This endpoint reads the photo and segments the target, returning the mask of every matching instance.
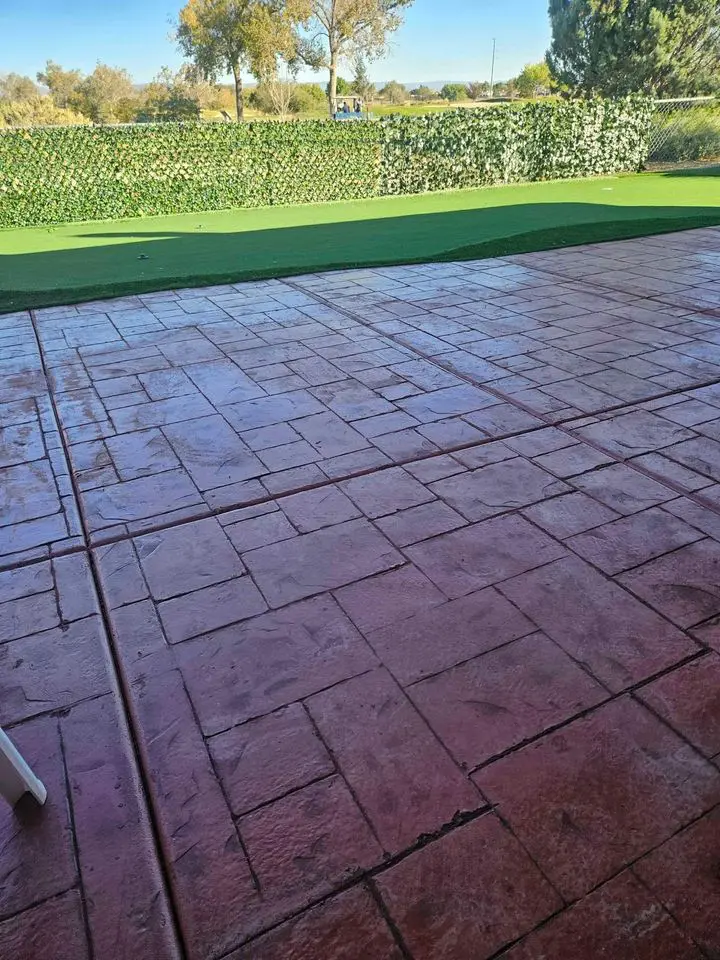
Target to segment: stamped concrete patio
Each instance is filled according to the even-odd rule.
[[[164,293],[0,316],[0,722],[48,784],[48,805],[0,811],[0,959],[5,960],[455,960],[688,960],[720,954],[720,229],[711,229],[620,243],[461,264],[404,267]]]

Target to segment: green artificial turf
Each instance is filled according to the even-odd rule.
[[[528,184],[362,201],[202,213],[128,220],[76,223],[53,227],[0,230],[0,310],[8,311],[174,287],[274,277],[351,267],[486,257],[651,234],[720,223],[720,167],[707,169]]]

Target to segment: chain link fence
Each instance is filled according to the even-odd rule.
[[[652,168],[680,165],[688,166],[720,163],[720,97],[709,97],[657,100],[653,118],[648,165]]]

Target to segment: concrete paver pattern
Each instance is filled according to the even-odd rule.
[[[0,316],[0,721],[50,787],[48,806],[0,814],[0,959],[5,960],[176,960],[534,960],[703,958],[720,951],[720,232],[711,230],[470,263],[388,268],[163,293]]]

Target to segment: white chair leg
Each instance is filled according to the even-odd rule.
[[[0,795],[13,807],[25,793],[29,792],[40,805],[44,804],[47,796],[47,791],[44,785],[35,775],[5,733],[0,727]]]

